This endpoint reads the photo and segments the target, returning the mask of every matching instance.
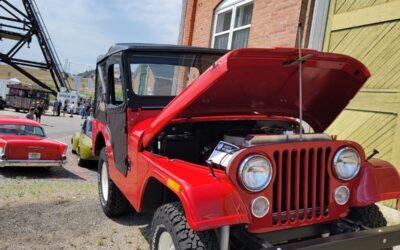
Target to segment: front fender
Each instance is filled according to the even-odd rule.
[[[400,178],[399,174],[393,165],[385,161],[376,159],[371,159],[363,165],[360,172],[360,175],[357,179],[351,194],[350,206],[358,207],[367,206],[380,201],[391,199],[400,199]]]
[[[87,160],[92,158],[93,157],[92,152],[92,139],[86,135],[84,135],[81,137],[80,144],[80,148],[81,158]]]
[[[150,176],[153,176],[166,186],[170,188],[179,198],[184,208],[189,226],[194,230],[199,231],[213,229],[228,225],[236,224],[249,223],[248,211],[228,177],[223,171],[215,170],[216,177],[212,176],[208,168],[178,160],[170,160],[164,157],[159,157],[150,154],[146,155],[150,165]]]

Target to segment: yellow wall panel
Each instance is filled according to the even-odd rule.
[[[376,6],[394,1],[397,1],[395,0],[340,0],[336,1],[332,1],[332,2],[336,2],[335,10],[334,14],[338,14],[357,10],[374,6]]]
[[[348,139],[360,143],[364,148],[368,156],[375,147],[380,151],[379,157],[394,163],[400,171],[400,114],[400,41],[400,13],[391,6],[400,6],[400,0],[333,0],[331,2],[325,35],[324,50],[349,55],[358,59],[368,67],[372,75],[368,81],[346,109],[326,131],[331,134],[337,134],[339,139]],[[360,15],[367,12],[366,16]],[[384,10],[379,12],[376,10]]]
[[[336,120],[334,124],[327,129],[327,133],[337,135],[339,139],[345,139],[354,141],[360,143],[364,148],[367,155],[369,155],[374,149],[378,149],[380,152],[379,158],[389,161],[392,159],[392,148],[394,137],[397,118],[397,115],[382,114],[370,112],[364,112],[349,110],[345,110]]]

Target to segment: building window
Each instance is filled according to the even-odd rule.
[[[229,0],[225,0],[218,6],[215,12],[212,45],[213,48],[226,49],[233,49],[238,48],[247,47],[248,40],[251,23],[253,7],[253,1],[245,0],[247,1]]]

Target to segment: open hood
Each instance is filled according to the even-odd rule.
[[[298,58],[298,50],[294,48],[275,48],[271,49],[239,49],[231,51],[222,57],[211,67],[193,82],[181,93],[169,103],[144,132],[143,141],[143,146],[147,146],[154,136],[160,132],[172,119],[222,115],[244,115],[255,114],[299,117],[299,99],[298,76],[299,64],[295,62]],[[306,59],[303,65],[303,119],[311,125],[316,132],[322,132],[330,125],[360,89],[370,75],[368,69],[360,62],[348,56],[305,49],[301,52]]]

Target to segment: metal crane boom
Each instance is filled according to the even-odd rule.
[[[38,85],[51,91],[53,95],[57,94],[56,90],[59,91],[61,86],[70,89],[69,83],[66,78],[58,56],[45,24],[38,8],[34,0],[22,0],[24,11],[20,8],[6,0],[0,0],[0,8],[8,14],[7,16],[3,15],[0,16],[0,40],[7,39],[16,41],[15,45],[6,53],[0,52],[0,61],[8,64],[23,74]],[[45,62],[37,62],[30,60],[16,58],[15,56],[25,44],[30,44],[34,35],[36,37],[45,60]],[[45,83],[28,72],[20,66],[26,66],[49,70],[55,86],[56,91]]]

